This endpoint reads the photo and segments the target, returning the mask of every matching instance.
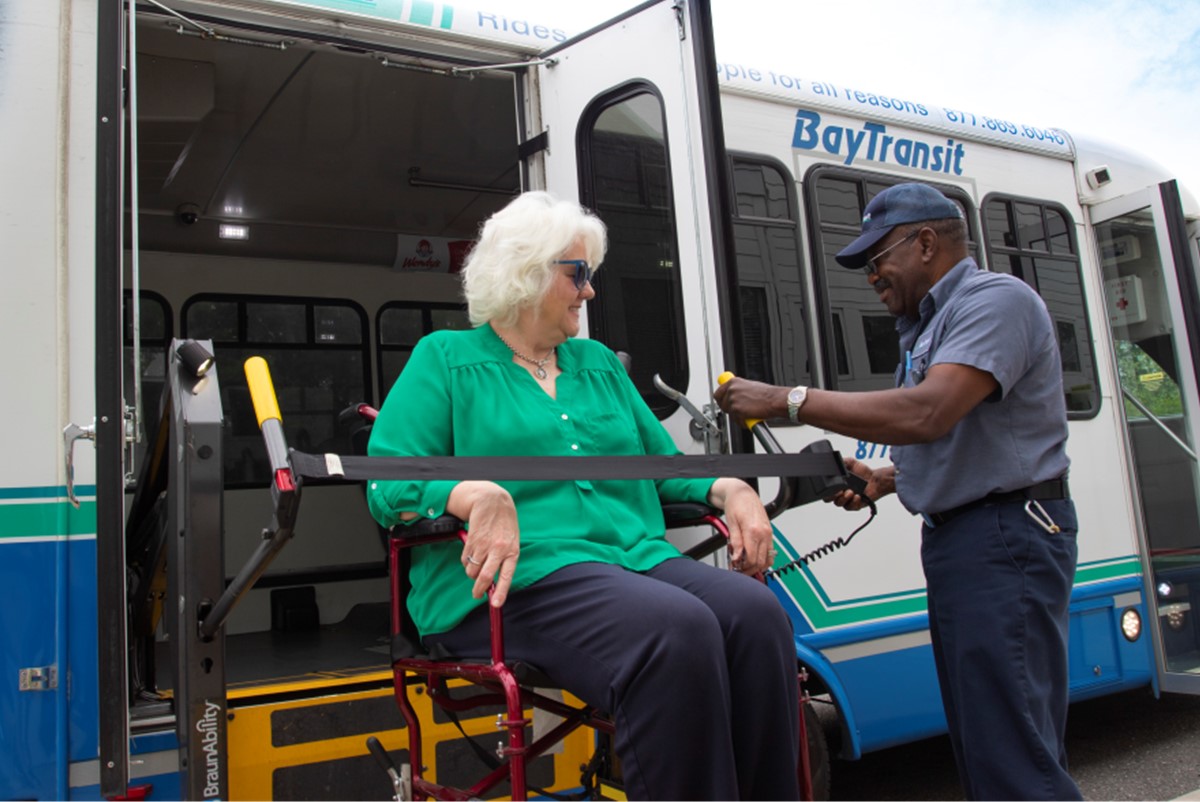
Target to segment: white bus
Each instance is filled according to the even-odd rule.
[[[1200,352],[1196,200],[1151,161],[1051,129],[803,77],[793,67],[719,63],[704,0],[648,2],[579,36],[510,14],[424,0],[9,0],[0,4],[0,220],[4,249],[4,416],[13,427],[0,470],[1,633],[0,797],[56,800],[147,793],[153,798],[386,798],[391,785],[369,760],[363,738],[374,733],[393,751],[402,747],[387,661],[387,582],[380,536],[354,485],[308,485],[295,535],[213,639],[195,627],[257,545],[271,508],[267,463],[239,365],[251,353],[270,361],[290,443],[303,451],[353,453],[353,434],[338,414],[355,401],[380,405],[418,338],[434,329],[467,326],[455,273],[482,220],[522,189],[545,188],[594,208],[608,226],[611,246],[586,315],[585,335],[631,354],[633,378],[685,453],[754,447],[742,431],[708,437],[683,407],[653,389],[655,373],[708,413],[716,375],[725,370],[766,381],[853,390],[889,386],[898,355],[892,321],[858,273],[837,267],[830,256],[854,235],[866,200],[892,182],[928,180],[963,207],[979,264],[1018,275],[1041,293],[1057,324],[1071,420],[1071,484],[1081,521],[1079,568],[1071,608],[1071,686],[1074,700],[1146,685],[1163,692],[1200,691],[1200,628],[1193,610],[1200,545],[1196,449]],[[929,644],[916,521],[891,499],[854,542],[771,580],[795,627],[797,655],[815,698],[837,714],[836,753],[846,759],[945,730]],[[221,387],[213,440],[184,455],[155,449],[173,339],[210,341]],[[816,503],[776,518],[781,563],[809,554],[858,525],[862,518]],[[427,776],[448,781],[475,768],[456,728],[439,720],[428,731]],[[827,437],[840,452],[883,464],[888,446],[782,424],[775,431],[790,452]],[[546,788],[577,788],[586,741],[535,761],[532,777]],[[216,483],[178,470],[208,461]],[[470,734],[494,732],[488,717],[462,722]],[[194,506],[179,505],[178,486],[190,482]]]

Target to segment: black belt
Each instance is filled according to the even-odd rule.
[[[990,493],[978,499],[939,513],[921,514],[927,524],[932,527],[942,526],[958,516],[979,506],[1020,501],[1062,500],[1071,498],[1066,478],[1057,478],[1012,491]]]

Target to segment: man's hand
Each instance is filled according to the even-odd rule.
[[[741,421],[748,419],[762,419],[787,417],[787,395],[790,388],[772,385],[735,377],[718,387],[714,393],[714,398],[721,409]]]
[[[867,485],[864,492],[869,499],[876,500],[895,491],[895,465],[889,465],[873,470],[866,464],[848,457],[843,460],[848,471],[867,481]],[[845,490],[828,499],[833,503],[850,511],[857,511],[867,506],[867,502],[862,495],[857,494],[850,490]]]

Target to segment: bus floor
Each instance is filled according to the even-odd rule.
[[[280,690],[276,686],[297,684],[310,685],[324,680],[343,680],[354,677],[385,672],[390,680],[389,615],[388,602],[356,604],[340,622],[294,631],[271,630],[230,635],[225,640],[226,683],[231,697]],[[156,647],[157,678],[160,691],[173,687],[172,668],[169,642],[157,642]]]

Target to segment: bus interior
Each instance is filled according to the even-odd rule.
[[[271,366],[288,443],[302,450],[353,453],[364,445],[342,410],[361,401],[378,407],[418,339],[430,330],[468,326],[456,272],[482,220],[505,204],[520,186],[517,83],[512,72],[493,70],[454,74],[454,66],[512,61],[513,56],[406,38],[371,44],[322,35],[308,42],[292,31],[226,27],[204,18],[205,34],[173,16],[140,10],[136,33],[136,116],[126,195],[125,383],[127,403],[138,397],[138,433],[127,497],[132,500],[148,437],[158,422],[170,339],[212,340],[223,405],[224,523],[222,550],[228,580],[250,556],[271,513],[268,462],[242,370],[245,358],[261,354]],[[226,623],[226,677],[231,693],[299,677],[385,670],[388,666],[386,554],[380,532],[366,509],[360,486],[308,484],[296,534]],[[157,700],[172,687],[161,617],[163,550],[128,532],[130,572],[143,578],[131,600],[134,699]]]

